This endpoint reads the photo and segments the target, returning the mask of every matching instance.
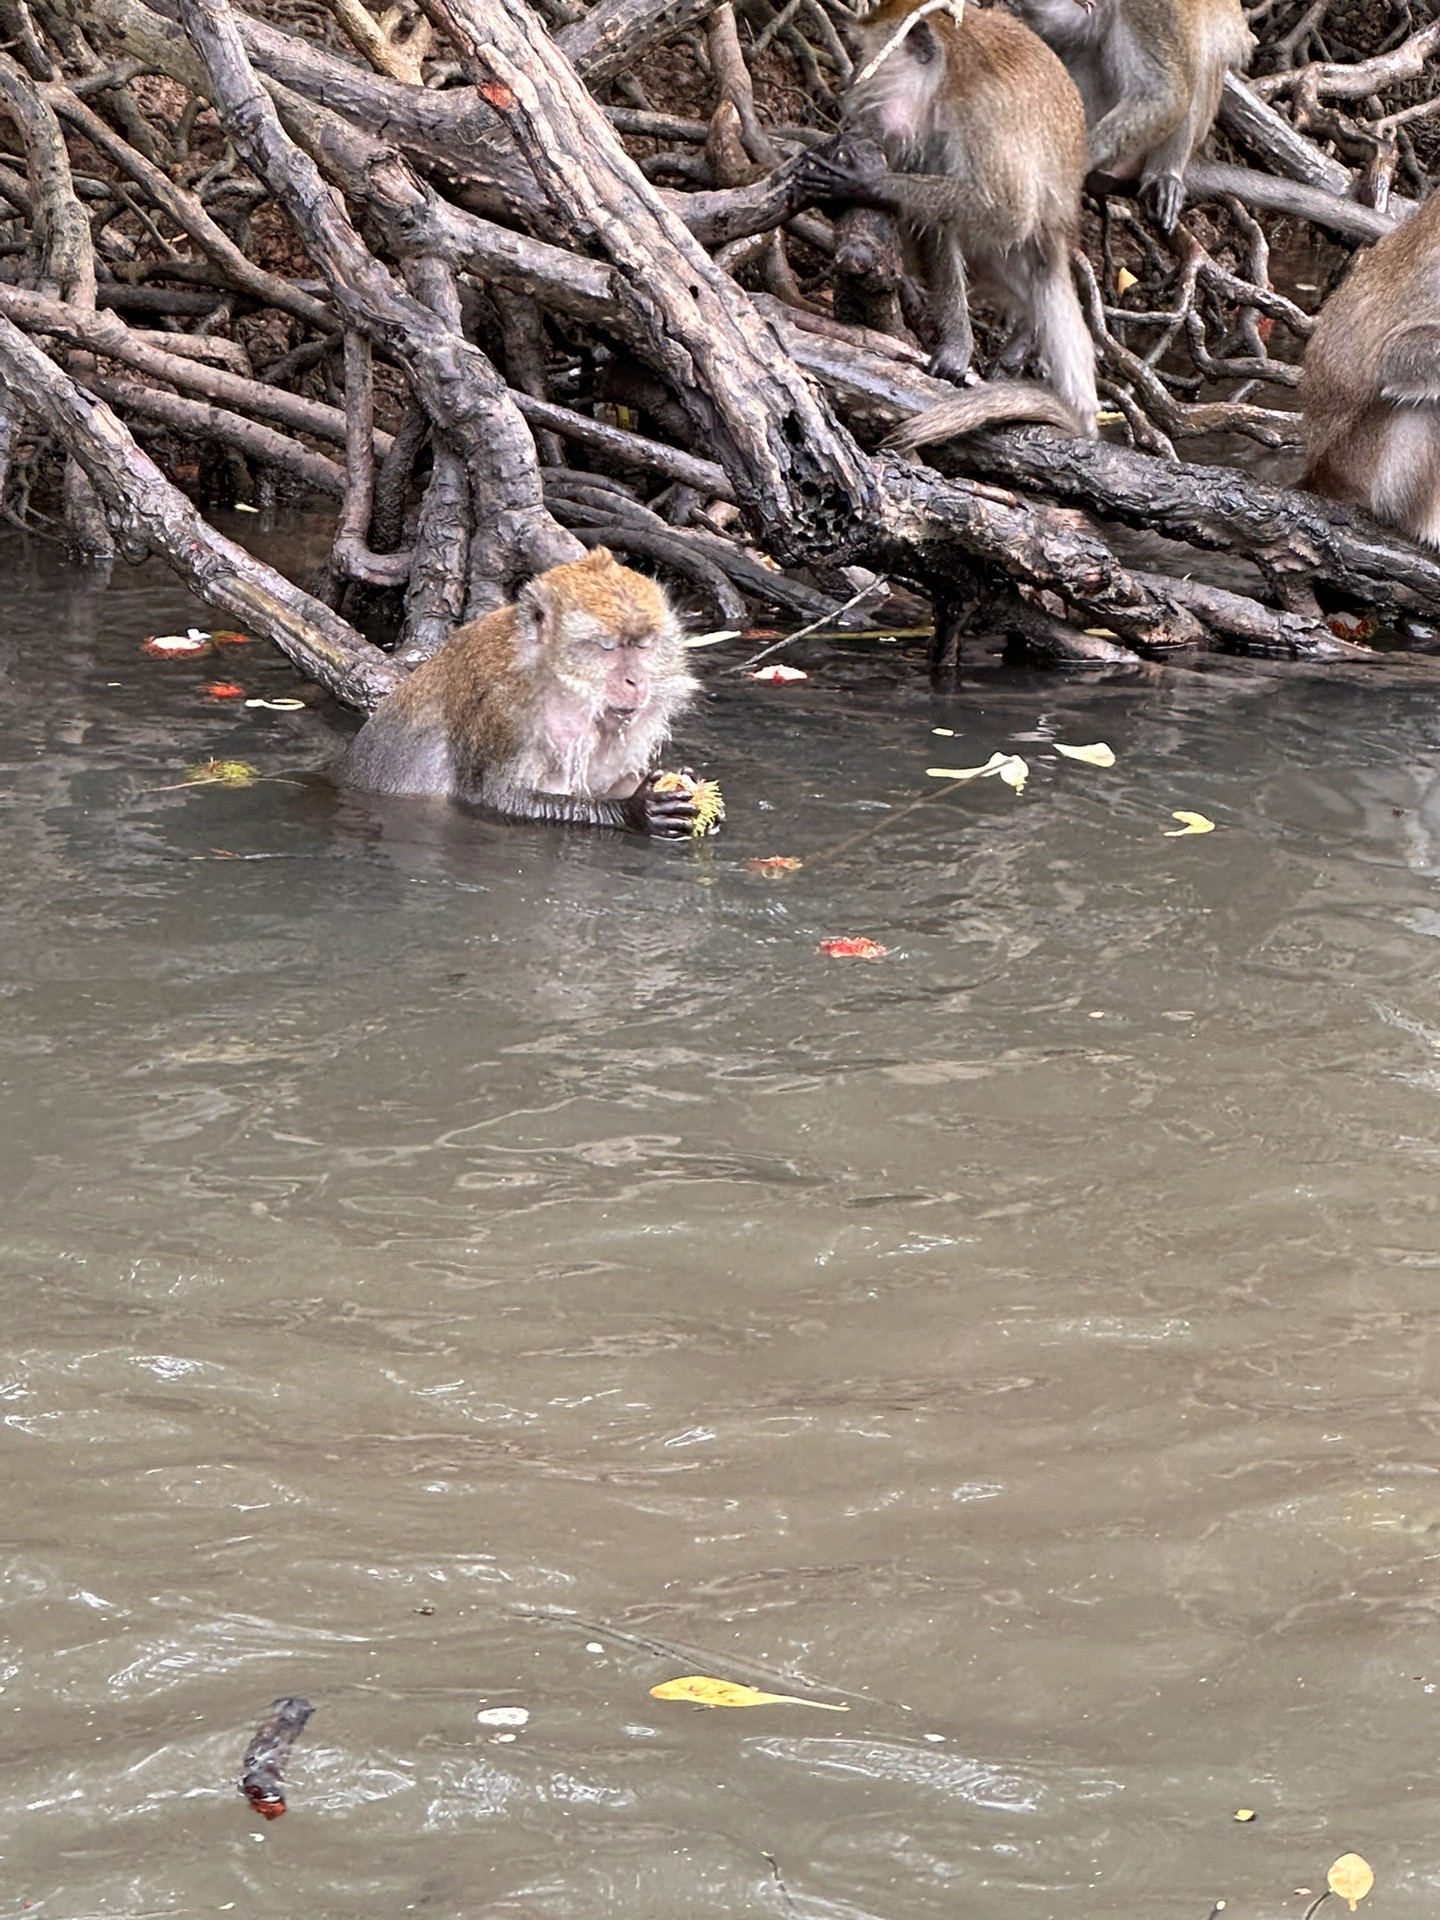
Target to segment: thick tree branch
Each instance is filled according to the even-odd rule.
[[[241,152],[286,209],[351,326],[388,349],[408,368],[418,399],[465,460],[477,508],[493,521],[496,557],[503,562],[493,584],[502,600],[522,578],[576,554],[576,543],[545,511],[531,435],[490,362],[432,309],[404,290],[364,246],[335,191],[324,183],[313,162],[285,135],[273,106],[251,69],[228,0],[181,0],[188,30],[205,59],[216,109]]]
[[[397,685],[401,676],[388,660],[331,611],[207,525],[189,501],[163,476],[107,405],[87,395],[11,322],[0,315],[0,375],[7,390],[74,453],[102,501],[110,524],[130,558],[140,558],[153,551],[168,559],[202,597],[242,625],[275,642],[307,674],[349,704],[368,710]]]

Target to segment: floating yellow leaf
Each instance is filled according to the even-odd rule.
[[[1357,1853],[1346,1853],[1336,1860],[1328,1871],[1327,1882],[1330,1893],[1347,1901],[1350,1911],[1355,1912],[1359,1901],[1369,1893],[1374,1884],[1374,1873],[1368,1862]]]
[[[706,1676],[686,1676],[662,1683],[650,1689],[651,1697],[663,1700],[681,1700],[712,1707],[750,1707],[768,1704],[797,1704],[830,1711],[849,1711],[845,1705],[762,1691],[740,1684]]]
[[[1122,295],[1132,287],[1138,284],[1137,276],[1124,266],[1120,266],[1116,273],[1116,285],[1117,293]]]
[[[964,769],[941,768],[935,767],[926,769],[927,776],[953,781],[963,781],[997,775],[1018,793],[1023,790],[1029,774],[1028,765],[1020,756],[995,752],[985,765]]]
[[[1215,830],[1215,823],[1207,817],[1197,812],[1183,810],[1172,810],[1172,816],[1183,823],[1178,829],[1165,830],[1164,837],[1182,837],[1186,835],[1207,833]]]
[[[1240,1808],[1234,1813],[1233,1818],[1237,1823],[1249,1823],[1254,1821],[1256,1817],[1255,1810],[1247,1808]]]
[[[1115,764],[1115,754],[1105,743],[1097,743],[1081,746],[1073,746],[1056,742],[1056,751],[1065,757],[1098,767],[1107,768]]]

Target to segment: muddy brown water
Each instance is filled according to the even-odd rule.
[[[1373,1915],[1435,1913],[1440,1511],[1440,716],[1423,678],[1225,672],[1086,686],[985,668],[946,700],[893,648],[815,656],[804,686],[761,690],[701,661],[714,694],[680,744],[726,786],[728,831],[704,850],[334,803],[294,777],[328,751],[322,718],[206,700],[214,666],[147,660],[139,638],[205,616],[158,569],[119,573],[109,593],[12,551],[0,652],[3,1598],[0,1913],[675,1920],[742,1913],[813,1920],[1193,1920],[1298,1914],[1348,1847],[1376,1866]],[[235,1792],[247,1737],[281,1694],[315,1703],[289,1766],[287,1816],[266,1826]],[[850,1704],[705,1711],[651,1699],[650,1687],[694,1670]],[[977,764],[998,747],[1031,759],[1023,796],[989,781],[900,818],[931,765]],[[296,690],[286,663],[256,648],[224,669],[257,696]],[[174,786],[212,754],[281,777],[244,789]],[[845,933],[883,941],[881,963],[824,959],[816,942]],[[1052,741],[1110,743],[1113,771],[1059,761]],[[1213,835],[1166,839],[1175,807],[1213,817]],[[746,867],[775,853],[807,861],[781,882]],[[513,1739],[476,1713],[527,1708]]]

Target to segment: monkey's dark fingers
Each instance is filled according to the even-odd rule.
[[[628,823],[635,830],[653,837],[670,838],[688,838],[693,831],[697,810],[693,796],[683,791],[657,791],[655,783],[662,775],[657,771],[649,775],[632,796],[623,804]]]
[[[644,829],[651,837],[670,838],[689,838],[693,835],[697,810],[693,803],[682,801],[678,804],[667,796],[657,796],[646,803]]]
[[[1140,196],[1144,205],[1162,231],[1168,234],[1173,231],[1185,204],[1185,188],[1183,180],[1178,174],[1168,173],[1154,177],[1143,185]]]
[[[816,197],[856,200],[877,189],[888,172],[883,153],[873,142],[841,134],[822,146],[810,150],[797,165],[796,177],[805,190]]]

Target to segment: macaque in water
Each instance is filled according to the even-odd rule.
[[[1062,57],[1083,97],[1088,125],[1087,169],[1101,190],[1138,181],[1141,200],[1163,231],[1171,232],[1185,203],[1184,169],[1209,132],[1218,109],[1226,71],[1246,66],[1254,43],[1237,0],[1010,0],[1013,10]]]
[[[555,567],[528,583],[516,601],[462,627],[370,716],[333,772],[341,783],[387,794],[448,796],[518,818],[622,828],[663,837],[688,836],[696,820],[690,793],[657,791],[657,762],[673,721],[696,693],[680,624],[661,588],[597,548],[582,559]]]
[[[1360,258],[1341,287],[1326,301],[1305,351],[1300,388],[1308,447],[1305,484],[1344,503],[1357,506],[1431,547],[1440,548],[1440,193],[1435,193],[1407,220]]]
[[[1017,371],[1033,347],[1063,407],[1036,387],[978,388],[909,422],[891,444],[915,446],[994,418],[1043,417],[1081,433],[1092,432],[1097,403],[1092,342],[1075,294],[1068,255],[1079,221],[1086,144],[1082,103],[1061,63],[1030,30],[1004,12],[967,6],[959,20],[946,10],[915,17],[922,0],[887,0],[860,25],[860,76],[846,98],[847,119],[880,144],[892,173],[868,140],[846,136],[807,155],[806,173],[818,196],[883,207],[899,217],[908,248],[917,259],[939,343],[932,370],[960,382],[969,369],[973,348],[967,273],[1002,310],[1011,328],[999,361],[1001,371]]]

